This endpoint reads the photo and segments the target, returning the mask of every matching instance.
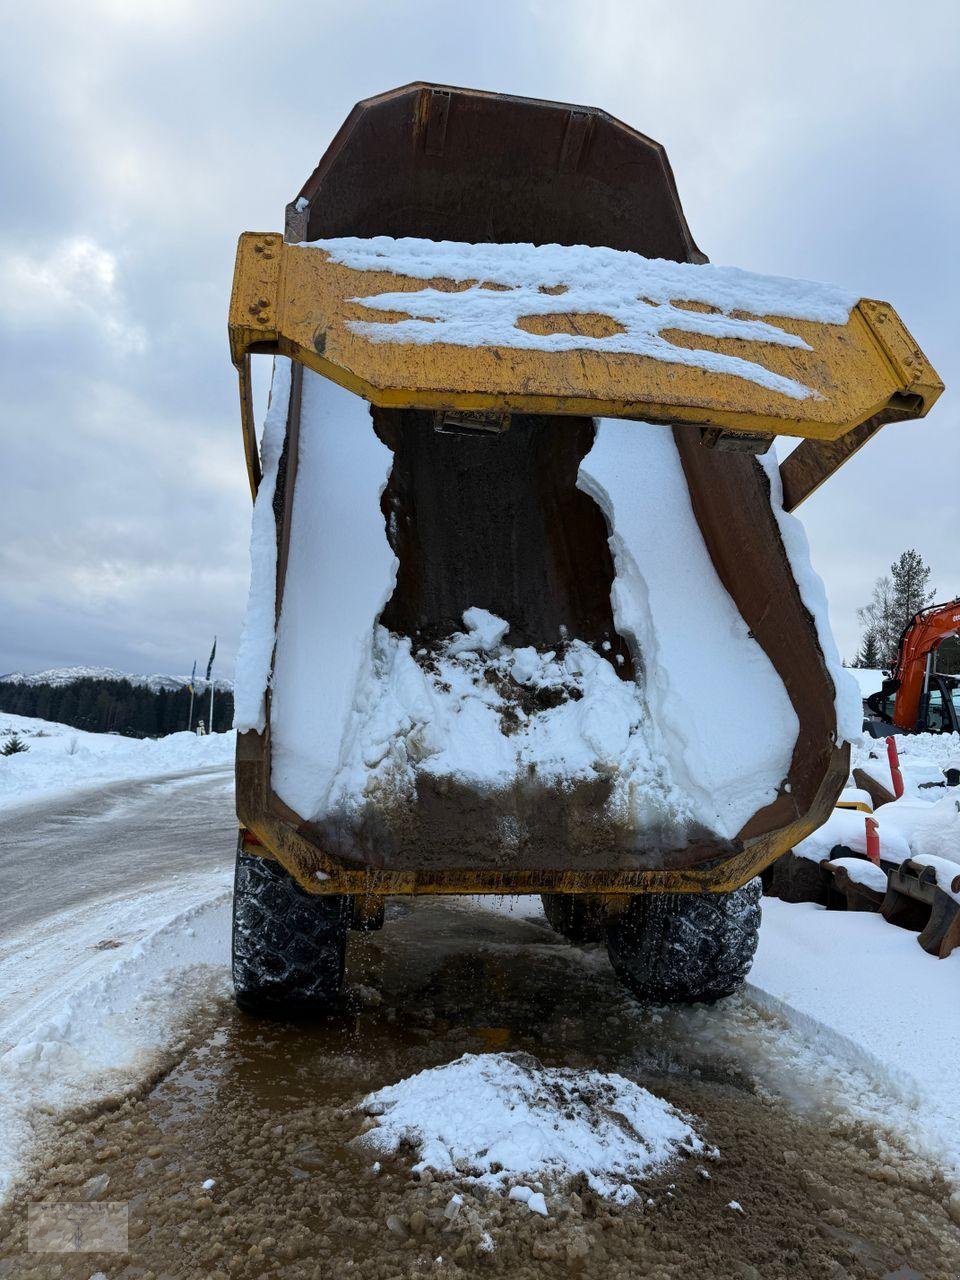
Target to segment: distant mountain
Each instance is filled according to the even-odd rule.
[[[73,666],[50,669],[34,673],[18,672],[0,676],[0,683],[28,685],[48,685],[52,687],[63,687],[85,680],[110,681],[125,681],[134,686],[147,688],[154,692],[162,690],[173,692],[188,686],[189,678],[158,674],[151,675],[133,674],[109,667]],[[232,691],[233,682],[225,679],[215,679],[214,683],[217,690]],[[197,689],[207,686],[200,673],[197,678]]]

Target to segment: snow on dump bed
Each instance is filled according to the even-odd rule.
[[[316,816],[334,776],[362,688],[368,687],[372,671],[375,622],[393,589],[397,563],[386,537],[380,499],[392,462],[392,453],[375,435],[366,402],[306,369],[303,376],[298,468],[272,688],[273,785],[279,796],[304,818]],[[275,587],[268,581],[271,603]]]
[[[733,313],[786,317],[844,325],[857,297],[830,285],[753,274],[736,268],[671,262],[604,247],[516,244],[475,244],[382,236],[369,239],[343,238],[319,240],[305,246],[325,250],[334,262],[356,269],[386,272],[426,280],[440,278],[468,284],[463,290],[390,291],[354,299],[371,311],[402,312],[410,319],[348,322],[349,328],[375,342],[446,343],[464,346],[500,346],[553,351],[582,350],[637,354],[744,378],[798,400],[819,395],[813,389],[740,356],[674,345],[662,335],[668,330],[712,337],[762,341],[771,345],[810,349],[805,340],[773,324]],[[520,325],[522,318],[562,313],[599,314],[612,320],[618,332],[596,338],[561,332],[537,334]],[[676,303],[696,303],[716,310],[696,312]]]
[[[619,1075],[544,1067],[529,1054],[470,1054],[369,1094],[359,1106],[377,1123],[356,1140],[379,1153],[394,1153],[408,1145],[418,1152],[414,1173],[429,1169],[438,1174],[464,1178],[502,1191],[526,1177],[554,1183],[582,1173],[597,1194],[632,1199],[631,1180],[648,1177],[682,1152],[706,1152],[688,1117],[639,1085]]]
[[[733,836],[750,815],[775,796],[788,771],[799,723],[782,682],[717,576],[691,506],[680,457],[671,433],[656,425],[602,419],[593,447],[582,462],[577,485],[596,501],[606,516],[615,568],[612,596],[617,632],[631,640],[642,657],[651,736],[658,729],[656,744],[669,760],[671,774],[709,829]]]
[[[345,739],[340,765],[324,803],[324,812],[347,816],[372,795],[415,797],[418,774],[459,780],[480,790],[506,790],[518,779],[534,775],[542,782],[559,783],[605,775],[614,782],[608,809],[635,831],[685,829],[702,816],[672,779],[670,768],[656,741],[644,699],[637,684],[620,679],[613,664],[588,645],[575,639],[542,654],[532,647],[512,648],[502,642],[510,624],[477,607],[464,614],[465,628],[431,654],[414,655],[411,641],[377,626],[373,647],[373,669]],[[524,709],[524,694],[531,694],[544,705],[535,711]],[[716,824],[723,818],[709,805],[709,818]]]
[[[453,779],[481,791],[505,788],[536,773],[542,781],[602,777],[612,781],[609,817],[638,831],[673,829],[681,842],[691,825],[732,837],[757,810],[773,799],[787,774],[799,724],[782,683],[717,579],[691,508],[671,433],[645,424],[603,423],[581,474],[581,485],[596,496],[611,522],[617,563],[614,604],[621,633],[637,638],[646,685],[622,682],[612,662],[574,637],[559,637],[557,651],[539,654],[502,643],[509,621],[469,609],[464,632],[438,653],[414,653],[409,640],[376,625],[395,582],[396,560],[387,542],[380,502],[392,456],[374,434],[366,404],[333,384],[305,371],[297,487],[273,681],[273,784],[280,797],[306,820],[356,820],[367,804],[414,799],[420,772]],[[557,693],[541,710],[524,711],[522,692],[530,689]]]

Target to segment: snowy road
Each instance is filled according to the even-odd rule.
[[[235,837],[232,770],[217,768],[197,774],[118,783],[5,813],[0,826],[0,1055],[63,1002],[65,994],[115,967],[141,938],[180,913],[209,900],[232,868]]]
[[[0,941],[59,913],[125,892],[146,893],[185,874],[232,867],[235,839],[232,768],[216,768],[186,775],[125,782],[92,788],[69,797],[9,810],[0,817]]]

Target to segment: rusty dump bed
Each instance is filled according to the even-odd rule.
[[[726,840],[698,831],[672,848],[654,840],[647,849],[598,821],[604,785],[559,791],[532,783],[510,801],[526,832],[507,858],[499,851],[497,801],[467,790],[422,788],[417,801],[352,830],[308,822],[281,801],[272,786],[269,692],[266,729],[238,736],[237,786],[238,815],[264,853],[275,856],[311,891],[345,893],[720,890],[740,885],[825,820],[847,777],[847,748],[836,743],[835,693],[811,617],[801,599],[771,506],[769,478],[757,458],[775,429],[765,407],[751,422],[679,411],[658,418],[672,429],[693,511],[717,576],[781,680],[800,725],[787,778],[776,797]],[[576,484],[578,468],[593,441],[594,423],[575,399],[529,400],[518,391],[458,402],[464,411],[505,407],[512,415],[504,432],[437,431],[436,412],[455,404],[449,392],[405,394],[400,372],[379,396],[368,377],[333,370],[326,338],[280,340],[294,322],[278,322],[283,303],[264,294],[231,331],[238,367],[253,351],[281,351],[295,358],[286,437],[274,502],[278,534],[277,614],[281,611],[298,463],[304,363],[372,401],[372,428],[394,457],[382,504],[399,567],[395,589],[378,621],[422,651],[460,630],[464,611],[478,604],[510,623],[510,645],[554,649],[561,630],[618,658],[621,678],[643,680],[645,656],[616,631],[610,593],[614,573],[603,512]],[[663,147],[598,110],[435,86],[413,85],[358,104],[287,212],[285,246],[247,245],[268,260],[264,282],[291,245],[340,237],[410,237],[462,243],[606,246],[681,263],[705,263],[687,227]],[[939,392],[936,378],[892,312],[878,324],[867,307],[838,359],[857,348],[876,363],[878,383],[828,430],[810,430],[784,470],[785,506],[792,507],[884,423],[923,413]],[[611,391],[593,412],[629,415]],[[255,445],[248,429],[248,461],[254,485],[260,477]],[[885,343],[870,335],[887,322],[896,335]],[[341,302],[353,286],[340,282]]]

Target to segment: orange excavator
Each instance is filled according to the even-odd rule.
[[[885,680],[881,689],[866,700],[866,705],[877,719],[867,721],[866,728],[876,736],[884,736],[893,728],[905,731],[943,733],[960,732],[960,678],[936,672],[936,653],[943,641],[960,633],[960,598],[945,603],[930,606],[916,613],[905,628],[900,638],[896,667],[892,677]]]

